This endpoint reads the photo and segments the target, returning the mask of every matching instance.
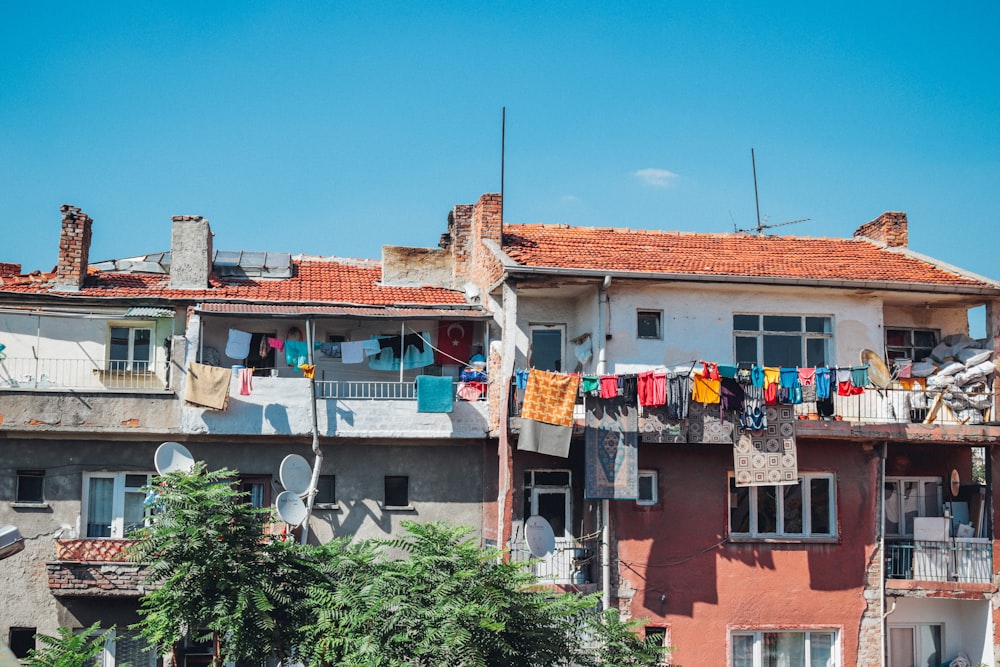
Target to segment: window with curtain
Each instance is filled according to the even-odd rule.
[[[144,525],[150,513],[150,509],[145,504],[146,493],[142,489],[149,484],[152,473],[109,473],[87,473],[84,477],[84,492],[85,496],[83,504],[85,514],[83,523],[86,527],[86,538],[123,538]]]

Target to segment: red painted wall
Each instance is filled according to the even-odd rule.
[[[729,631],[738,628],[834,628],[840,631],[842,665],[856,664],[860,621],[866,605],[863,595],[867,565],[875,547],[875,491],[879,461],[877,450],[866,451],[859,443],[798,439],[800,472],[835,472],[838,537],[835,543],[801,543],[728,542],[728,474],[733,468],[732,448],[718,445],[640,445],[640,469],[658,469],[660,505],[643,509],[630,502],[613,502],[613,518],[624,591],[634,589],[630,612],[634,618],[645,618],[648,625],[667,625],[674,663],[687,666],[728,664]]]

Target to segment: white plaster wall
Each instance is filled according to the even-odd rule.
[[[979,601],[943,599],[896,598],[896,610],[886,618],[887,625],[916,623],[927,624],[943,624],[945,646],[942,661],[954,659],[959,651],[965,651],[969,656],[973,664],[980,662],[990,665],[996,664],[992,643],[993,631],[990,605],[989,601]],[[887,606],[892,607],[890,601]]]
[[[597,319],[597,285],[593,289],[547,291],[542,294],[532,290],[519,291],[517,299],[517,328],[514,333],[516,353],[515,367],[526,368],[531,339],[531,326],[535,324],[566,324],[563,358],[567,366],[564,370],[571,373],[577,362],[572,345],[567,341],[586,333],[590,333],[593,347],[593,359],[584,367],[583,372],[593,372],[597,359],[598,344]]]

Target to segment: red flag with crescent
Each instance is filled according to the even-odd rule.
[[[435,362],[439,364],[455,364],[463,366],[469,363],[473,339],[473,322],[441,321],[439,324],[437,345],[438,349],[435,353]]]

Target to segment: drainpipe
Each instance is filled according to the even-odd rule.
[[[602,579],[602,609],[607,610],[611,605],[611,572],[610,533],[611,526],[610,501],[604,498],[601,502],[601,547]],[[598,375],[606,374],[606,336],[604,320],[604,312],[607,299],[607,290],[611,283],[612,277],[606,274],[598,290],[598,325],[597,329],[598,349],[598,358],[596,370]]]
[[[884,610],[886,602],[885,571],[886,555],[885,551],[886,547],[884,532],[885,512],[885,500],[884,496],[885,472],[887,453],[887,441],[883,441],[881,447],[879,473],[879,478],[876,486],[877,490],[877,509],[878,519],[876,525],[879,549],[881,555],[880,572],[880,591],[881,609]],[[894,600],[892,609],[881,614],[880,631],[880,661],[881,667],[886,667],[886,617],[895,611],[896,604]]]
[[[312,450],[315,456],[306,506],[306,516],[304,522],[300,541],[302,545],[308,544],[309,524],[314,504],[323,457],[319,444],[317,406],[315,383],[315,368],[309,383],[312,425]],[[308,364],[313,365],[314,361],[313,356],[314,324],[311,319],[307,319],[306,324],[307,354]]]

